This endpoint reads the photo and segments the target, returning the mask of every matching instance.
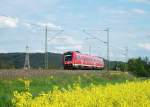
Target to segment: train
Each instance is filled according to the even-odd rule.
[[[104,69],[104,59],[101,57],[94,56],[86,54],[83,54],[78,51],[67,51],[69,52],[65,52],[63,55],[63,61],[64,69],[87,69],[91,70],[89,69],[93,70]]]

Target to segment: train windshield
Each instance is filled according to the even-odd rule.
[[[72,53],[70,52],[66,52],[68,53],[64,53],[64,60],[67,61],[72,61]]]

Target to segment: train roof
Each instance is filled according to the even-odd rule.
[[[67,51],[63,53],[70,53],[74,52],[81,53],[80,51]]]
[[[98,58],[102,58],[105,59],[103,57],[91,55],[87,54],[83,54],[77,51],[72,51],[75,52],[76,52],[80,54],[81,55],[89,56]]]

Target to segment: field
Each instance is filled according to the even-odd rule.
[[[27,91],[19,93],[16,90],[14,93],[14,97],[12,100],[13,105],[14,105],[17,107],[149,107],[150,105],[150,90],[149,92],[150,86],[150,81],[146,80],[148,81],[136,82],[128,82],[114,85],[108,84],[105,86],[100,85],[98,86],[91,85],[90,87],[85,88],[81,88],[80,85],[76,84],[76,86],[68,90],[62,89],[64,90],[59,90],[56,86],[54,90],[47,93],[40,93],[38,96],[34,97],[33,98],[32,94]]]
[[[20,94],[26,95],[32,95],[32,97],[28,98],[32,101],[30,102],[35,102],[35,99],[41,97],[39,96],[42,92],[44,96],[51,96],[51,94],[47,94],[45,93],[50,93],[51,90],[53,93],[57,93],[57,90],[62,96],[66,93],[62,92],[64,91],[67,93],[71,93],[68,95],[74,95],[73,93],[77,91],[76,89],[80,89],[82,91],[78,92],[80,93],[84,92],[91,93],[90,90],[96,89],[100,90],[100,89],[105,87],[109,87],[108,84],[113,84],[109,86],[111,87],[115,84],[122,84],[126,82],[127,80],[136,82],[137,81],[145,81],[137,79],[133,76],[127,73],[118,72],[114,72],[106,73],[102,71],[92,71],[92,72],[84,70],[83,71],[77,70],[79,71],[50,70],[34,70],[30,71],[20,70],[1,70],[0,73],[0,100],[0,106],[3,107],[8,107],[13,105],[18,106],[18,103],[20,104],[21,104],[20,100],[17,99]],[[74,90],[72,94],[70,90]],[[19,102],[17,103],[14,101],[18,101]],[[90,89],[91,85],[93,87]],[[29,106],[27,105],[22,105],[25,106]],[[47,97],[42,96],[45,98]],[[56,100],[58,101],[57,97]],[[46,99],[43,100],[47,101]],[[22,98],[22,99],[26,100],[23,98]],[[55,95],[54,98],[56,97]]]

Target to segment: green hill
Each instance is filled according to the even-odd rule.
[[[0,69],[4,69],[15,68],[20,69],[18,68],[23,68],[25,60],[25,53],[1,53],[0,56]],[[31,68],[44,68],[44,54],[42,53],[30,53],[30,62]],[[50,53],[48,53],[49,68],[61,68],[63,67],[62,62],[62,54]]]

